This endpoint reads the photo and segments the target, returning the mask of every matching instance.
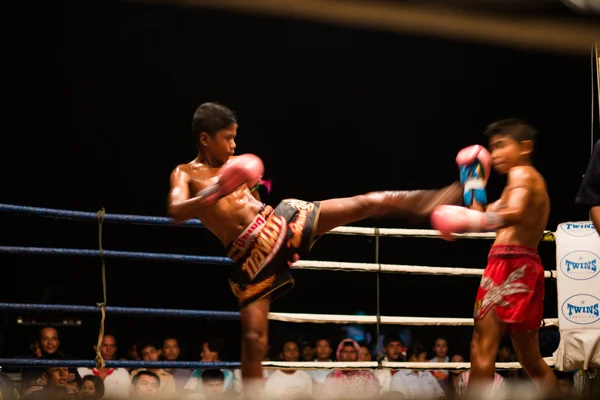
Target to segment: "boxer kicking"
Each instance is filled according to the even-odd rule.
[[[558,395],[558,384],[554,374],[541,356],[538,333],[543,314],[544,284],[544,269],[537,252],[537,247],[541,239],[549,217],[550,203],[544,178],[532,165],[531,157],[534,147],[535,129],[518,119],[508,119],[491,123],[483,134],[488,137],[491,154],[482,146],[476,145],[461,150],[456,159],[465,189],[463,202],[470,208],[443,205],[436,208],[431,217],[432,226],[441,232],[444,238],[452,240],[452,233],[497,231],[497,235],[488,257],[488,261],[477,294],[474,312],[474,330],[471,343],[471,364],[469,389],[481,390],[484,384],[491,388],[494,379],[496,354],[506,328],[510,332],[514,348],[521,365],[540,390],[546,394]],[[492,164],[498,173],[508,175],[508,182],[499,200],[487,205],[486,186]]]
[[[249,154],[233,157],[238,126],[234,113],[226,107],[215,103],[205,103],[198,107],[193,117],[192,128],[198,147],[198,156],[189,163],[177,166],[171,174],[171,187],[168,199],[168,214],[178,223],[197,217],[225,246],[228,255],[235,263],[229,279],[232,290],[239,300],[242,330],[242,352],[241,359],[245,390],[251,379],[258,383],[263,377],[261,363],[267,351],[268,327],[267,315],[272,301],[293,287],[294,283],[290,270],[291,264],[308,254],[315,240],[334,228],[370,217],[420,218],[427,220],[436,206],[444,204],[462,204],[463,187],[457,182],[440,190],[394,191],[373,192],[353,197],[310,202],[293,199],[283,200],[275,209],[261,202],[257,187],[263,174],[263,162],[257,157]]]

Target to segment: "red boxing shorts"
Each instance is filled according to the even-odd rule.
[[[493,245],[489,253],[487,266],[484,271],[477,294],[474,310],[474,319],[482,319],[489,310],[493,308],[500,321],[505,323],[509,332],[531,331],[540,328],[543,314],[544,284],[544,269],[536,249],[524,246],[512,245]]]
[[[233,292],[238,298],[240,309],[251,303],[268,296],[273,300],[291,289],[294,285],[294,280],[291,274],[289,263],[293,263],[295,254],[302,258],[308,254],[314,242],[318,239],[315,235],[320,211],[320,202],[306,202],[294,199],[285,199],[275,208],[265,205],[243,232],[231,243],[228,249],[228,255],[236,264],[230,275],[229,281]]]

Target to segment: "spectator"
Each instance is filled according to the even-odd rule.
[[[330,372],[326,379],[323,392],[324,397],[329,398],[339,398],[341,397],[355,399],[371,399],[377,397],[380,392],[380,388],[378,379],[371,371],[351,369],[347,370],[340,369]],[[344,339],[339,344],[336,352],[337,360],[343,362],[357,362],[360,348],[357,342],[352,339]]]
[[[359,354],[358,361],[364,362],[368,362],[372,361],[372,355],[366,343],[361,341],[362,342],[358,342],[359,344],[360,349]]]
[[[300,370],[286,369],[276,370],[267,378],[265,385],[265,393],[267,397],[275,397],[303,395],[311,395],[313,390],[311,377],[307,372]],[[280,357],[283,361],[290,362],[298,362],[300,357],[300,353],[296,342],[288,340],[284,342],[281,348]]]
[[[458,398],[464,398],[467,392],[468,383],[469,379],[470,371],[466,371],[461,373],[458,377],[456,384],[456,388],[455,397]],[[499,391],[503,387],[504,383],[504,378],[496,372],[495,375],[494,380],[491,391]]]
[[[104,391],[107,398],[119,398],[128,396],[130,388],[130,379],[129,372],[123,368],[83,368],[78,368],[79,375],[83,377],[90,376],[95,376],[103,381]],[[100,348],[100,353],[104,360],[115,360],[118,349],[116,337],[111,334],[104,334]],[[94,351],[97,351],[97,345],[93,346]]]
[[[390,334],[385,337],[383,345],[383,350],[385,354],[384,361],[397,362],[405,361],[405,354],[406,350],[402,341],[399,337],[393,334]],[[395,370],[381,369],[374,372],[376,377],[377,377],[380,385],[380,392],[384,393],[390,390],[390,384],[392,376],[398,371]]]
[[[447,395],[455,395],[457,391],[458,385],[458,379],[460,375],[463,371],[461,370],[451,370],[449,376],[449,389],[450,390],[446,391]],[[456,354],[451,357],[451,362],[456,363],[464,363],[464,357],[460,354]]]
[[[499,347],[497,355],[497,362],[513,362],[517,361],[516,356],[511,345],[507,342],[503,342]],[[505,380],[515,380],[520,379],[522,373],[518,370],[502,370],[498,372]]]
[[[100,377],[93,375],[87,375],[82,378],[82,385],[80,393],[81,400],[100,400],[104,397],[105,393],[105,389],[104,382]],[[111,397],[115,399],[115,396]],[[129,394],[128,394],[123,397],[125,397]]]
[[[435,357],[430,360],[430,362],[445,363],[449,362],[448,351],[448,345],[446,339],[439,337],[434,342],[433,349]],[[443,389],[447,392],[449,387],[449,370],[432,370],[431,372],[438,381]]]
[[[130,394],[130,400],[139,400],[159,398],[160,394],[161,380],[159,376],[153,372],[148,370],[139,370],[132,378]]]
[[[301,360],[304,361],[313,361],[315,357],[316,351],[312,344],[308,341],[304,341],[302,344],[301,349]]]
[[[439,383],[430,371],[408,370],[401,370],[393,375],[390,384],[390,390],[400,392],[406,400],[423,398],[432,399],[445,399],[446,395]],[[407,351],[408,362],[426,362],[427,354],[427,350],[422,345],[413,345]]]
[[[201,359],[199,360],[202,362],[221,362],[221,354],[224,346],[222,341],[218,339],[210,339],[212,340],[207,340],[202,343]],[[203,370],[199,369],[193,371],[190,377],[185,384],[183,388],[186,393],[202,392],[201,388],[202,382],[201,378]],[[234,371],[227,369],[222,369],[224,376],[224,380],[225,390],[231,390],[234,385]]]
[[[179,342],[177,338],[171,336],[166,338],[163,342],[163,346],[162,350],[164,359],[168,361],[179,361],[181,354],[181,347]],[[192,370],[188,369],[164,369],[172,375],[175,381],[177,394],[183,391],[184,386],[192,374]]]
[[[143,372],[148,371],[155,375],[159,378],[159,384],[160,388],[158,390],[161,397],[173,397],[176,393],[176,386],[173,376],[163,369],[155,368],[142,368],[131,371],[132,381],[139,374]],[[138,344],[137,348],[143,361],[150,361],[154,362],[158,361],[161,354],[158,346],[151,340],[144,339]],[[144,395],[149,394],[153,391],[147,388],[148,385],[152,386],[150,380],[151,375],[145,374],[146,378],[142,381],[141,392],[137,394],[141,396]]]
[[[208,369],[203,371],[201,379],[202,380],[201,391],[187,398],[191,398],[201,400],[212,400],[231,399],[237,396],[233,391],[224,389],[224,375],[221,369]]]
[[[322,362],[331,362],[332,346],[330,341],[326,338],[322,337],[315,341],[315,351],[316,359],[313,361]],[[324,384],[327,375],[332,371],[324,369],[319,370],[311,370],[307,371],[308,373],[317,385]]]
[[[23,400],[44,400],[48,399],[61,400],[78,400],[78,394],[72,391],[67,388],[67,378],[69,374],[68,369],[64,367],[51,367],[49,368],[45,368],[41,374],[41,378],[46,383],[43,385],[37,385],[33,386],[26,391],[22,397]]]
[[[16,388],[14,383],[12,379],[4,372],[0,371],[0,399],[7,400],[18,400],[18,393],[16,392]]]
[[[41,354],[39,358],[44,359],[65,359],[65,355],[60,348],[61,340],[60,342],[59,332],[53,327],[45,327],[40,330],[38,338],[40,345],[40,350]],[[24,368],[22,373],[21,386],[21,393],[24,393],[33,386],[43,385],[45,382],[42,375],[46,374],[47,370],[34,367],[32,368]],[[69,379],[75,379],[76,369],[69,370]],[[31,355],[35,358],[35,353]]]

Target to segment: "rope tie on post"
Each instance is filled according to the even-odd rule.
[[[96,351],[96,369],[103,368],[105,367],[105,361],[101,354],[101,348],[104,335],[107,300],[106,277],[106,271],[104,253],[102,242],[102,226],[105,216],[105,209],[103,208],[97,212],[98,226],[99,247],[101,262],[102,277],[103,299],[103,303],[97,303],[97,307],[99,307],[101,311],[101,320]]]
[[[382,362],[384,361],[384,356],[381,350],[380,329],[381,318],[380,309],[380,282],[381,266],[379,258],[379,241],[380,235],[379,228],[375,226],[374,230],[375,246],[375,263],[377,264],[378,268],[376,275],[376,289],[377,293],[376,306],[376,315],[377,319],[376,324],[377,350],[377,356],[378,370],[383,368]]]

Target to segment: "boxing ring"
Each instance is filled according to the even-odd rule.
[[[109,315],[148,316],[166,318],[185,318],[235,320],[240,318],[240,312],[201,310],[144,308],[110,306],[106,305],[106,280],[104,260],[114,258],[214,265],[233,265],[232,261],[226,257],[107,250],[102,248],[102,224],[115,223],[150,225],[190,226],[204,228],[199,220],[190,220],[182,224],[175,225],[171,219],[162,217],[115,214],[106,214],[103,209],[97,213],[1,204],[0,212],[40,217],[97,222],[99,230],[99,249],[91,249],[0,246],[0,254],[84,257],[94,257],[102,260],[104,301],[95,305],[77,305],[0,303],[0,310],[6,312],[84,313],[101,315],[98,348],[103,336],[105,318]],[[369,272],[378,273],[377,286],[379,286],[379,274],[388,273],[476,277],[482,275],[483,269],[387,264],[379,264],[379,237],[396,237],[441,238],[438,232],[433,230],[356,227],[339,227],[328,233],[335,235],[355,235],[375,238],[376,255],[373,263],[314,261],[301,260],[292,265],[293,269]],[[473,318],[439,318],[400,316],[379,316],[379,305],[377,315],[343,315],[272,312],[268,315],[269,320],[291,323],[336,324],[375,324],[379,333],[379,325],[430,326],[473,326]],[[64,360],[40,359],[0,358],[0,366],[26,367],[31,366],[46,366],[130,368],[240,368],[240,362],[215,362],[159,361],[155,362],[143,361],[103,360],[98,350],[95,360]],[[263,367],[269,369],[383,369],[466,370],[470,368],[470,363],[406,362],[392,362],[381,360],[368,362],[263,362]],[[493,239],[496,234],[490,233],[456,235],[466,239]],[[521,369],[519,362],[496,363],[496,369]],[[543,319],[542,327],[558,326],[558,318]],[[541,241],[554,242],[554,233],[546,230]],[[545,279],[556,279],[556,271],[545,271]],[[554,366],[553,357],[548,357],[544,359],[549,366]],[[380,343],[377,352],[381,354]]]

